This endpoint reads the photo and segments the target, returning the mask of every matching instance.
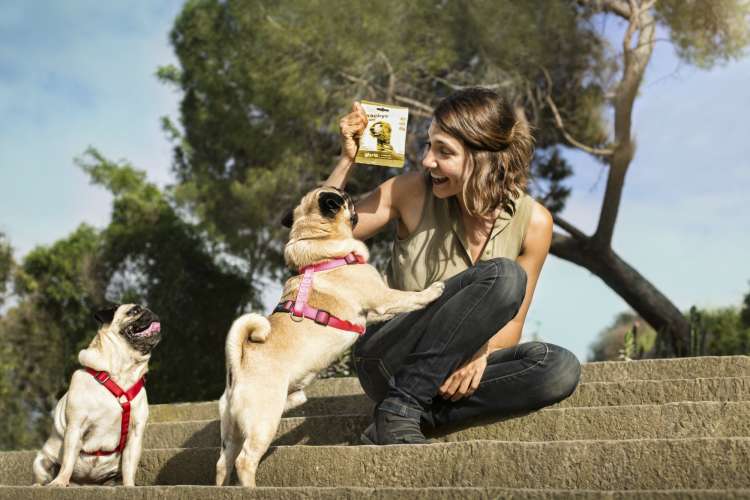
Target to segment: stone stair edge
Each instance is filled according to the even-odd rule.
[[[750,374],[748,376],[712,377],[677,378],[669,379],[633,379],[617,381],[597,381],[583,382],[579,383],[579,387],[583,386],[592,387],[599,387],[603,385],[624,385],[651,383],[655,383],[661,385],[666,385],[677,382],[684,382],[730,380],[741,380],[750,382]],[[149,405],[150,409],[170,407],[184,407],[192,405],[218,405],[218,399],[214,400],[196,401],[191,401],[168,403],[157,403]],[[355,394],[312,396],[308,395],[308,399],[337,398],[335,397],[346,396],[363,395],[365,393],[361,391]],[[313,384],[317,384],[329,380],[358,380],[353,377],[339,377],[341,378],[316,380]]]
[[[28,498],[41,500],[48,499],[97,499],[105,496],[112,499],[126,499],[130,500],[156,498],[162,500],[217,497],[227,500],[251,498],[266,499],[296,499],[361,498],[446,499],[459,497],[489,499],[548,498],[611,499],[628,498],[702,499],[707,498],[736,499],[750,498],[750,489],[685,489],[663,490],[639,490],[543,489],[488,487],[433,487],[419,488],[405,487],[401,488],[335,487],[258,487],[252,490],[238,486],[221,487],[198,485],[138,486],[133,488],[98,486],[53,490],[29,486],[0,486],[0,499]]]
[[[425,445],[385,446],[296,446],[272,448],[259,468],[258,484],[281,486],[332,486],[397,487],[470,486],[537,489],[544,488],[609,490],[630,489],[657,490],[711,488],[724,490],[750,488],[750,477],[746,473],[750,459],[750,438],[727,437],[723,438],[651,439],[542,442],[500,442],[483,440]],[[137,479],[138,484],[211,484],[219,449],[213,448],[145,450]],[[21,485],[30,484],[30,464],[34,453],[16,452],[0,460],[3,482]],[[435,475],[435,466],[448,467],[443,474]],[[580,472],[571,475],[572,465]]]
[[[384,446],[374,445],[322,445],[310,446],[306,445],[284,446],[269,446],[269,452],[277,448],[302,448],[323,450],[330,449],[402,449],[406,448],[415,450],[439,447],[461,447],[469,444],[500,443],[524,445],[534,445],[547,444],[556,446],[569,444],[588,445],[593,443],[600,444],[608,444],[642,442],[683,442],[702,441],[706,442],[729,441],[750,442],[750,436],[729,436],[725,437],[647,438],[617,439],[593,439],[542,441],[523,441],[480,439],[475,439],[458,442],[439,442],[427,444],[393,445]],[[144,449],[143,452],[158,452],[162,453],[177,452],[192,450],[219,451],[221,447],[215,446],[187,448],[180,447],[151,449]],[[35,454],[37,450],[9,450],[0,452],[0,457],[14,455]]]
[[[746,406],[750,409],[750,400],[730,401],[721,401],[710,400],[706,401],[681,401],[661,403],[626,404],[614,406],[595,406],[558,407],[554,406],[542,408],[531,413],[550,412],[576,412],[580,410],[598,410],[610,408],[651,408],[669,406],[710,406],[731,405]],[[333,418],[353,418],[367,416],[360,413],[300,416],[283,416],[281,421],[306,420],[323,420]],[[163,421],[149,422],[149,425],[157,426],[168,425],[173,425],[181,423],[206,423],[218,421],[218,417],[208,419],[195,419],[175,421]]]

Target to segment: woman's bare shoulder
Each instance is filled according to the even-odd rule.
[[[531,212],[523,243],[523,253],[533,252],[536,250],[543,250],[546,254],[551,243],[553,228],[553,217],[549,210],[543,205],[532,198]]]
[[[413,233],[417,228],[421,219],[424,202],[424,198],[426,194],[426,185],[423,172],[418,171],[407,172],[396,177],[393,186],[393,202],[397,207],[399,218],[397,234],[399,238],[404,238]]]

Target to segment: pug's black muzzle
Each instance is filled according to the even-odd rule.
[[[149,310],[144,310],[139,316],[126,326],[123,333],[131,345],[137,350],[143,354],[147,354],[161,341],[161,327],[159,317]]]

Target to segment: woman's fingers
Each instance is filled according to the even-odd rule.
[[[478,388],[480,384],[483,374],[484,373],[478,370],[479,371],[475,372],[472,378],[471,383],[469,390],[468,395],[472,395]]]
[[[473,378],[471,374],[466,374],[462,380],[458,389],[452,396],[451,401],[456,401],[462,398],[467,395],[470,386]]]
[[[446,399],[452,397],[458,388],[461,382],[460,372],[456,372],[452,375],[451,375],[444,385],[445,388],[442,395]]]

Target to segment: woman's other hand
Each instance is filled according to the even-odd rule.
[[[448,377],[439,389],[439,395],[451,401],[457,401],[462,398],[469,396],[475,392],[479,386],[482,377],[487,365],[487,358],[489,354],[488,344],[485,344],[472,358],[460,367]]]
[[[352,106],[350,113],[343,117],[339,122],[342,145],[342,156],[344,156],[353,162],[358,149],[358,141],[367,126],[368,120],[363,108],[359,102],[355,101]]]

